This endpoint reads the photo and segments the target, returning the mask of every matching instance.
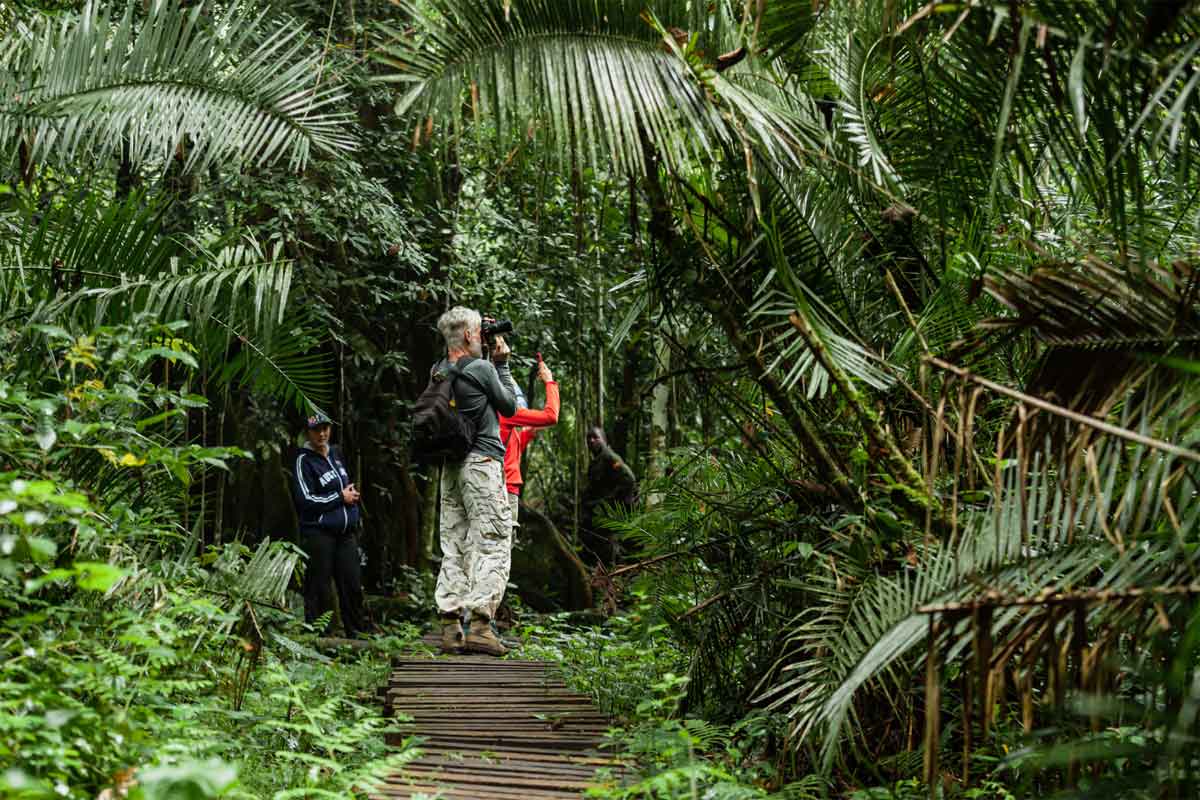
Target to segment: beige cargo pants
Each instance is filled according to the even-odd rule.
[[[509,521],[511,536],[507,553],[503,567],[503,575],[506,587],[511,576],[512,549],[517,540],[518,527],[519,495],[508,493],[506,489],[505,495],[509,516]]]
[[[443,556],[435,594],[438,610],[443,613],[460,613],[465,610],[491,619],[504,596],[511,557],[512,523],[500,460],[473,454],[462,463],[443,467],[441,483],[440,540]]]

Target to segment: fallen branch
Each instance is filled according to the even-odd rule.
[[[714,596],[695,605],[682,614],[678,619],[681,620],[686,619],[702,611],[712,605],[727,597],[727,592],[722,592]]]
[[[1034,596],[1008,598],[992,595],[969,601],[927,605],[917,608],[918,614],[963,613],[979,609],[1063,605],[1138,599],[1147,597],[1186,596],[1200,594],[1200,584],[1187,584],[1178,586],[1138,588],[1123,590],[1098,590],[1060,593],[1048,592]]]

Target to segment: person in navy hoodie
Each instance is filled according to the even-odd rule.
[[[317,413],[308,417],[305,424],[306,441],[298,452],[293,467],[293,495],[299,521],[301,546],[308,556],[303,590],[306,622],[312,623],[331,608],[328,588],[331,576],[336,587],[342,620],[349,638],[371,629],[364,613],[359,554],[355,532],[360,519],[359,492],[351,481],[340,450],[330,444],[332,422],[325,414]]]

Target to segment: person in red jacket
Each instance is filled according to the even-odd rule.
[[[521,471],[521,461],[524,450],[542,428],[550,427],[557,423],[560,407],[559,389],[550,370],[538,354],[538,375],[544,384],[546,397],[543,410],[531,410],[519,388],[517,392],[517,409],[512,416],[499,416],[500,438],[506,447],[503,465],[512,529],[509,549],[502,567],[505,587],[511,572],[511,547],[515,539],[518,522],[519,498],[523,482]],[[519,647],[521,643],[516,639],[502,638],[502,642],[511,649]]]
[[[505,447],[504,472],[513,529],[518,525],[519,497],[523,483],[521,472],[521,461],[524,450],[542,428],[550,427],[557,423],[560,409],[559,389],[548,366],[538,355],[538,376],[544,382],[546,398],[543,410],[529,410],[525,398],[519,394],[517,398],[518,410],[511,416],[500,416],[500,438]]]

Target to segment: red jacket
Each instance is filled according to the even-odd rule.
[[[557,423],[560,407],[559,389],[557,383],[552,381],[545,383],[546,398],[543,410],[518,409],[513,416],[499,416],[500,430],[500,439],[505,445],[504,469],[507,489],[510,494],[520,494],[523,481],[520,468],[523,451],[536,436],[539,429],[552,426]]]

